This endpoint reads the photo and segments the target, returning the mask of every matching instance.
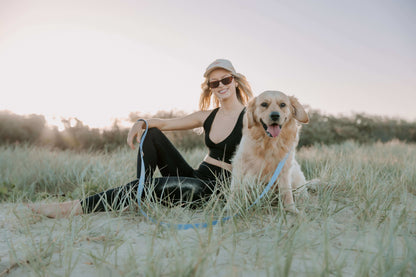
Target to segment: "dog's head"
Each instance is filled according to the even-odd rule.
[[[247,126],[249,129],[255,126],[262,126],[266,134],[271,137],[278,137],[282,129],[290,120],[295,119],[300,122],[305,124],[309,122],[309,118],[303,107],[294,96],[290,96],[290,97],[279,91],[265,91],[258,96],[252,99],[248,104],[246,113],[247,115]]]

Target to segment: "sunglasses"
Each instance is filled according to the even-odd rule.
[[[219,86],[220,82],[224,85],[227,85],[231,83],[234,77],[233,76],[229,76],[217,81],[208,82],[209,89],[210,88],[217,88]]]

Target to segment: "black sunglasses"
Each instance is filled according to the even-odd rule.
[[[224,85],[227,85],[231,83],[234,77],[233,76],[229,76],[217,81],[208,82],[209,89],[210,88],[217,88],[219,86],[220,82]]]

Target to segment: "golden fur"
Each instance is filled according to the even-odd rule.
[[[279,91],[266,91],[249,101],[244,119],[243,136],[233,161],[233,165],[231,189],[232,192],[260,182],[264,184],[268,183],[276,168],[279,163],[290,150],[289,156],[278,178],[278,186],[274,185],[272,189],[276,192],[280,191],[285,209],[292,212],[298,212],[294,205],[292,190],[298,188],[306,183],[305,178],[298,164],[295,159],[295,152],[299,136],[299,126],[298,122],[306,124],[309,120],[308,116],[303,107],[294,96],[290,97]],[[256,180],[256,182],[247,184],[246,180]],[[266,131],[265,126],[271,126]],[[275,136],[270,138],[269,134]]]

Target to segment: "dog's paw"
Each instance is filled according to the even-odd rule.
[[[320,179],[314,179],[307,181],[305,184],[305,186],[308,192],[311,193],[316,193],[318,190],[318,188],[321,182]]]
[[[285,205],[284,207],[284,211],[285,211],[292,214],[296,215],[299,214],[299,210],[296,208],[295,204],[288,204],[290,205]]]

